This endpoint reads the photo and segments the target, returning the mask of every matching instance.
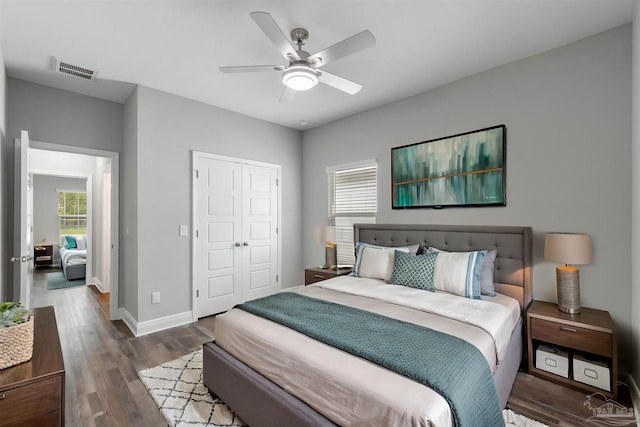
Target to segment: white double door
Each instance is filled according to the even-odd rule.
[[[278,273],[278,191],[279,165],[244,163],[239,160],[230,160],[200,153],[194,153],[196,222],[195,265],[195,306],[198,318],[226,311],[239,303],[273,294],[279,290]]]

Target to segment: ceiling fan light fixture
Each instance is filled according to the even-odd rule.
[[[305,66],[291,66],[283,72],[282,82],[288,87],[294,90],[303,91],[313,88],[318,82],[318,76],[313,70]]]

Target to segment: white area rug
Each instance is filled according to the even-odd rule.
[[[140,371],[138,374],[142,382],[146,387],[170,426],[213,426],[238,427],[247,425],[237,416],[220,399],[213,399],[203,384],[202,375],[202,351],[198,350],[180,358],[146,370]],[[503,417],[507,427],[546,427],[545,425],[517,414],[510,410],[503,410]]]

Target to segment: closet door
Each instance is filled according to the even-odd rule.
[[[242,167],[240,163],[198,157],[196,168],[198,172],[197,187],[197,222],[198,236],[196,246],[196,274],[197,316],[202,317],[226,311],[242,300],[242,235]]]
[[[259,298],[275,293],[278,289],[277,279],[278,255],[278,173],[277,168],[242,164],[242,197],[243,201],[242,230],[243,241],[242,256],[243,271],[242,276],[242,297],[243,301]]]

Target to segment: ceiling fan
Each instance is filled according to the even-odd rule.
[[[362,90],[362,85],[326,71],[320,68],[332,61],[339,59],[366,49],[375,45],[375,37],[367,29],[312,55],[302,49],[309,36],[308,30],[301,28],[295,28],[290,32],[291,42],[286,36],[269,13],[257,11],[250,13],[251,17],[287,60],[287,65],[226,66],[219,68],[222,73],[233,73],[274,71],[282,71],[282,81],[285,87],[279,102],[292,101],[296,91],[302,91],[310,89],[320,82],[352,95]]]

